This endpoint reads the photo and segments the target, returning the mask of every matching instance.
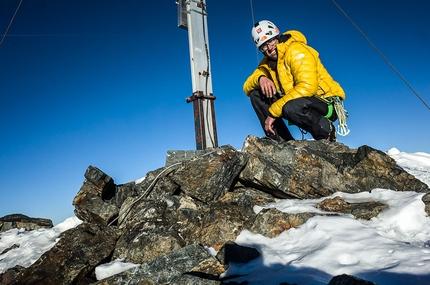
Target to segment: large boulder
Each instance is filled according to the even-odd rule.
[[[237,176],[247,162],[247,158],[243,153],[236,151],[233,147],[227,146],[223,146],[196,159],[184,161],[180,167],[172,174],[171,179],[180,186],[182,191],[189,196],[205,202],[209,202],[214,201],[226,194],[232,186]]]
[[[40,229],[53,227],[53,224],[51,220],[42,218],[31,218],[25,215],[19,214],[10,214],[12,215],[7,215],[0,218],[0,232],[4,232],[15,228],[20,229],[22,228],[28,231]]]
[[[58,243],[50,250],[45,253],[34,263],[29,267],[18,273],[13,281],[8,285],[35,284],[51,285],[66,284],[76,284],[83,279],[94,270],[94,268],[111,255],[115,247],[116,242],[119,236],[115,227],[109,227],[101,229],[96,225],[92,225],[87,223],[83,223],[74,228],[63,233]]]
[[[108,222],[114,219],[114,217],[118,215],[119,209],[118,205],[110,201],[115,195],[115,186],[114,181],[110,176],[93,166],[89,166],[84,175],[86,178],[80,190],[73,200],[73,206],[75,206],[75,215],[81,220],[89,223],[93,223],[102,226],[106,226]]]
[[[280,142],[267,138],[259,138],[250,135],[245,141],[242,151],[248,155],[248,163],[239,176],[240,181],[247,186],[256,188],[281,198],[291,198],[308,199],[325,197],[337,192],[353,193],[366,192],[376,188],[380,188],[403,191],[429,192],[429,187],[397,165],[395,161],[385,153],[367,146],[363,146],[356,149],[351,149],[341,143],[331,143],[327,141],[298,141]]]
[[[215,264],[219,264],[206,250],[205,248],[197,244],[192,244],[177,250],[175,250],[161,257],[156,258],[149,262],[141,264],[139,267],[135,267],[126,271],[105,279],[99,281],[93,284],[104,285],[120,285],[125,284],[130,285],[137,284],[168,284],[174,279],[178,282],[178,278],[189,272],[194,274],[203,273],[207,275],[213,274],[218,275],[224,271],[222,266]],[[205,272],[208,268],[207,264],[212,264],[210,267],[209,273]],[[179,284],[185,284],[183,283],[176,283]]]

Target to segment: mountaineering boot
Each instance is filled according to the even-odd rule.
[[[338,141],[336,139],[336,129],[334,125],[332,124],[334,123],[330,123],[330,133],[328,138],[326,139],[329,140],[330,142],[334,142]]]

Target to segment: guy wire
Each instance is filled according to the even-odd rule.
[[[18,5],[17,9],[16,9],[14,14],[4,34],[0,42],[0,46],[1,46],[8,32],[9,28],[10,28],[19,9],[23,0],[21,0]]]
[[[430,111],[430,107],[426,103],[418,94],[412,87],[403,77],[395,68],[385,57],[371,41],[352,20],[341,8],[334,0],[331,0],[344,15],[354,26],[369,43],[394,71],[403,81],[410,89],[422,102]]]
[[[255,23],[254,14],[253,4],[252,0],[250,0],[251,15],[252,19],[252,25],[256,24]],[[256,54],[257,66],[259,63],[259,51],[257,47],[256,49]]]

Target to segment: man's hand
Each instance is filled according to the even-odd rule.
[[[263,76],[259,78],[259,82],[262,93],[268,98],[272,98],[276,93],[276,89],[275,85],[272,80],[264,76]]]
[[[273,129],[273,125],[275,120],[275,118],[273,118],[269,116],[268,116],[265,121],[265,130],[267,135],[275,135],[275,133]]]

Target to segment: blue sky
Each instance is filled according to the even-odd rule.
[[[185,100],[192,92],[187,32],[177,27],[177,6],[173,0],[146,1],[138,0],[78,0],[72,1],[24,0],[0,48],[0,179],[1,185],[0,216],[15,213],[52,219],[55,224],[73,215],[72,201],[84,181],[84,172],[89,165],[94,165],[112,177],[118,185],[143,177],[149,171],[164,166],[167,150],[195,150],[192,104],[187,104]],[[405,152],[430,152],[430,111],[398,76],[330,0],[274,1],[253,0],[254,20],[269,19],[282,30],[296,29],[304,33],[310,45],[319,51],[323,64],[346,91],[345,107],[350,115],[347,122],[352,132],[347,136],[338,138],[340,142],[353,148],[366,145],[385,151],[393,147]],[[250,1],[207,1],[210,59],[216,118],[219,146],[228,144],[240,150],[247,135],[264,135],[249,103],[242,90],[243,82],[257,65],[257,57],[250,33],[253,22]],[[415,90],[426,103],[430,105],[430,52],[430,32],[429,3],[418,0],[400,1],[336,0],[340,6]],[[0,1],[0,36],[4,34],[20,0]],[[293,126],[292,133],[299,140],[302,135]]]

